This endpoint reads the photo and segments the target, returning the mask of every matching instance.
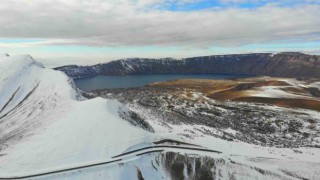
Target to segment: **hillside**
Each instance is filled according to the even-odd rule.
[[[130,147],[136,138],[142,142],[149,142],[143,138],[148,136],[149,132],[134,126],[121,118],[119,112],[127,112],[126,108],[116,101],[97,98],[90,100],[85,100],[80,93],[75,90],[72,81],[66,76],[60,72],[44,68],[29,56],[20,56],[18,57],[6,57],[0,59],[0,98],[0,178],[5,177],[26,175],[71,167],[93,162],[101,161]]]
[[[61,72],[45,68],[30,56],[22,56],[8,57],[0,57],[0,179],[124,179],[206,179],[210,180],[217,179],[309,179],[316,180],[320,173],[319,131],[320,117],[319,112],[310,110],[276,107],[270,105],[234,102],[220,102],[210,99],[200,92],[191,92],[192,96],[177,96],[183,89],[169,89],[154,87],[141,89],[103,90],[87,94],[80,91],[74,86],[73,81]],[[318,89],[318,83],[314,84]]]
[[[272,54],[268,53],[246,54],[224,55],[209,56],[188,58],[180,60],[166,58],[168,59],[142,59],[138,58],[119,60],[92,66],[79,66],[73,65],[54,68],[57,70],[63,71],[69,76],[73,78],[79,78],[90,77],[98,75],[108,75],[112,76],[117,75],[121,76],[124,75],[159,74],[209,74],[213,73],[232,74],[260,75],[264,76],[300,78],[304,77],[309,78],[320,78],[320,56],[303,54],[304,53],[291,53],[282,53]]]

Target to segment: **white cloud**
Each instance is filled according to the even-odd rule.
[[[164,6],[169,3],[190,3],[201,0],[108,0],[37,0],[7,0],[0,3],[0,38],[46,38],[49,42],[26,44],[30,45],[74,45],[97,46],[146,46],[150,45],[165,46],[187,46],[200,47],[221,46],[235,46],[253,43],[263,43],[283,40],[306,41],[320,40],[320,5],[304,5],[288,7],[281,7],[274,5],[268,5],[254,9],[243,9],[234,7],[227,9],[213,9],[200,11],[182,12],[174,12],[152,8],[147,10],[147,7]],[[230,2],[247,1],[251,0],[221,0]]]

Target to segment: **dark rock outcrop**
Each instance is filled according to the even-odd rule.
[[[57,70],[63,71],[69,76],[73,78],[79,78],[92,77],[98,75],[107,75],[111,76],[120,75],[131,75],[154,74],[186,74],[190,73],[195,74],[220,74],[238,74],[259,75],[263,75],[277,77],[289,77],[294,78],[298,77],[315,78],[320,78],[320,56],[293,52],[285,52],[274,54],[268,53],[221,55],[196,57],[179,60],[169,58],[161,59],[144,59],[136,58],[113,61],[107,63],[90,66],[79,66],[73,65],[54,68]]]

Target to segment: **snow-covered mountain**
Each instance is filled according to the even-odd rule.
[[[281,108],[273,109],[275,113],[289,114],[296,119],[302,117],[303,126],[308,126],[307,122],[312,121],[314,126],[312,131],[314,139],[310,141],[316,146],[280,148],[247,142],[235,139],[231,140],[228,135],[237,136],[238,132],[233,127],[226,128],[222,118],[220,122],[223,126],[212,126],[212,119],[201,123],[195,119],[191,121],[181,121],[173,116],[166,116],[170,109],[159,108],[158,100],[149,99],[146,93],[139,107],[135,102],[124,105],[116,100],[106,99],[99,97],[83,97],[83,93],[76,89],[71,79],[61,72],[45,68],[30,56],[22,56],[8,57],[0,57],[0,179],[19,179],[23,178],[44,179],[188,179],[317,179],[320,175],[320,152],[318,146],[320,113],[315,111],[306,111],[302,113],[299,109],[292,109],[285,111]],[[203,97],[204,101],[199,104],[199,109],[214,108],[222,114],[234,115],[235,111],[229,111],[225,107]],[[189,103],[174,101],[165,106],[181,109]],[[178,115],[184,119],[189,119],[189,111],[184,114],[178,111],[173,113]],[[167,103],[168,98],[154,94],[154,98],[160,98],[160,102]],[[267,106],[254,110],[266,111],[273,106]],[[273,119],[270,114],[266,114],[263,120]],[[144,104],[150,104],[155,108],[145,108]],[[287,121],[279,122],[283,127],[287,126]],[[288,136],[294,135],[294,132],[287,132]],[[236,108],[239,104],[235,104],[232,108]],[[211,111],[206,111],[209,116]],[[316,82],[314,86],[319,87]],[[156,107],[158,112],[154,113]],[[137,98],[136,94],[131,95]]]
[[[16,176],[45,171],[49,169],[58,169],[67,167],[71,167],[92,162],[105,160],[129,147],[138,140],[146,143],[151,136],[150,133],[140,128],[135,127],[120,118],[118,111],[126,111],[125,107],[116,101],[97,98],[90,100],[84,100],[73,87],[72,82],[67,76],[60,72],[44,68],[29,56],[1,58],[0,63],[1,70],[0,73],[0,141],[0,177],[7,176]]]
[[[288,52],[274,54],[268,53],[242,54],[208,56],[187,58],[180,60],[168,58],[162,59],[148,59],[138,58],[124,59],[96,65],[92,66],[80,66],[74,65],[59,67],[54,69],[65,72],[69,77],[76,78],[92,77],[98,75],[128,75],[151,74],[182,74],[191,73],[196,74],[213,73],[236,74],[258,75],[278,77],[297,77],[320,78],[320,56],[300,53]]]

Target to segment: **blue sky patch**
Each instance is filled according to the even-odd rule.
[[[217,0],[197,0],[199,1],[187,2],[183,3],[179,1],[176,1],[165,3],[162,5],[157,4],[159,5],[153,6],[159,9],[173,11],[192,11],[205,10],[217,8],[227,9],[228,8],[240,8],[253,9],[261,7],[268,5],[276,5],[280,7],[290,7],[300,5],[302,4],[307,5],[305,4],[314,5],[319,5],[320,1],[300,0],[268,0],[254,1],[250,0],[240,1],[235,1],[229,0],[231,1]]]

